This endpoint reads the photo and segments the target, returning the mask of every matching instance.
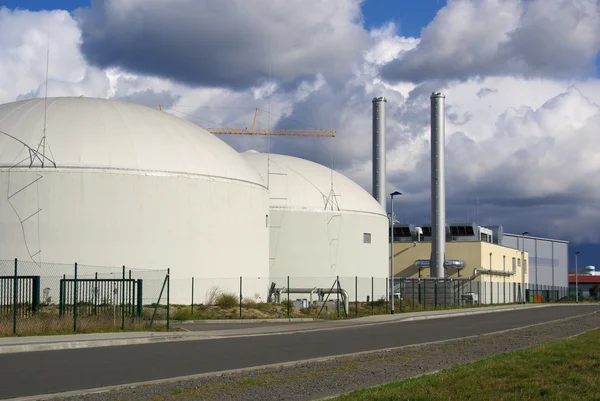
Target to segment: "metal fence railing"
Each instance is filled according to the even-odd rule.
[[[38,263],[29,261],[15,261],[0,260],[0,336],[13,335],[55,334],[91,332],[110,330],[129,330],[169,328],[169,301],[168,296],[169,270],[152,270],[130,269],[124,266],[118,267],[93,266],[77,264]]]
[[[0,336],[77,333],[112,330],[140,330],[169,328],[174,320],[296,318],[300,317],[337,319],[389,313],[394,299],[394,312],[402,312],[522,303],[556,302],[574,299],[574,292],[567,287],[525,284],[481,277],[477,280],[449,278],[395,278],[391,286],[388,278],[366,277],[277,277],[173,278],[169,269],[159,270],[130,269],[125,266],[112,267],[11,260],[0,260]]]
[[[171,280],[171,302],[175,305],[174,320],[284,317],[288,318],[301,317],[338,318],[364,316],[370,314],[389,313],[391,308],[391,286],[388,278],[362,277],[286,277],[264,278],[242,277],[232,278],[195,278]],[[481,281],[451,278],[442,279],[428,278],[394,278],[395,310],[401,312],[494,305],[564,301],[574,297],[567,287],[526,284],[500,281]]]

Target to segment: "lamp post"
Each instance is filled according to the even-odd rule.
[[[529,235],[529,232],[523,232],[522,235],[522,243],[521,260],[522,280],[522,302],[524,305],[526,301],[525,296],[525,276],[524,245],[524,241],[525,235]]]
[[[391,292],[390,290],[391,298],[391,313],[393,316],[394,312],[395,297],[394,290],[394,251],[393,247],[394,241],[394,233],[393,231],[395,219],[394,214],[394,196],[398,195],[402,195],[402,192],[395,191],[390,194],[391,198],[391,207],[390,230],[390,284]]]
[[[576,252],[575,253],[575,273],[576,281],[575,279],[576,295],[576,303],[578,303],[578,255],[581,253],[578,251]]]

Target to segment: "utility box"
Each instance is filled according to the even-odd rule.
[[[304,309],[308,308],[309,304],[307,299],[298,299],[293,302],[294,309]]]
[[[478,295],[477,293],[469,292],[470,293],[465,293],[461,295],[461,299],[465,304],[470,305],[478,304]]]
[[[321,301],[314,301],[313,303],[313,307],[318,310],[320,310],[323,306],[323,311],[326,312],[337,312],[339,307],[339,303],[334,299],[335,300]]]

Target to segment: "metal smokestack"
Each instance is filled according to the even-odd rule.
[[[386,196],[385,192],[386,180],[386,150],[385,146],[386,136],[386,124],[385,103],[388,101],[383,97],[377,97],[372,99],[373,109],[373,159],[372,174],[373,196],[386,210]]]
[[[444,267],[445,261],[446,230],[445,207],[445,165],[444,161],[445,141],[445,115],[444,106],[445,96],[441,93],[432,93],[430,98],[431,102],[431,205],[432,227],[432,249],[430,265],[431,273],[432,277],[442,278],[446,276]]]

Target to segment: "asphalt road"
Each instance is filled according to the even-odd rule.
[[[389,323],[378,325],[280,335],[217,339],[54,351],[19,353],[0,355],[0,399],[23,396],[54,393],[203,373],[364,351],[457,338],[519,327],[599,311],[599,306],[560,306],[408,322]]]

